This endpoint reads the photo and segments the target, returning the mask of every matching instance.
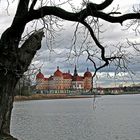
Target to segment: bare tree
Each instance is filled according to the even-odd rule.
[[[11,112],[13,107],[14,91],[15,86],[18,81],[23,74],[27,69],[31,62],[31,61],[36,53],[41,47],[41,40],[44,35],[43,30],[35,31],[30,35],[28,39],[26,39],[24,43],[19,47],[20,40],[25,29],[26,24],[34,20],[42,19],[44,27],[48,31],[52,24],[52,17],[54,17],[65,20],[72,21],[79,24],[84,26],[87,30],[92,40],[94,41],[100,52],[100,58],[104,63],[98,67],[95,62],[92,58],[92,54],[88,49],[86,50],[88,54],[88,58],[92,61],[95,68],[95,74],[100,69],[110,64],[114,59],[119,61],[123,58],[123,54],[115,55],[107,57],[105,54],[106,50],[105,47],[100,42],[96,33],[94,29],[98,23],[98,19],[101,19],[109,23],[119,23],[121,26],[124,21],[129,20],[134,20],[134,23],[138,23],[140,18],[139,10],[132,12],[134,13],[121,14],[120,12],[114,11],[107,13],[104,11],[107,7],[111,5],[114,0],[106,0],[100,4],[96,4],[88,1],[84,1],[81,9],[77,11],[77,10],[73,8],[73,12],[70,12],[63,9],[58,5],[56,7],[55,2],[51,1],[27,0],[19,0],[16,13],[12,23],[10,27],[5,30],[1,37],[0,42],[0,135],[10,135],[10,126]],[[41,6],[39,7],[35,6],[40,2]],[[73,7],[69,0],[65,2],[69,3]],[[51,22],[50,24],[47,23]]]

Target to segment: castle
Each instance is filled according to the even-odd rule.
[[[54,73],[53,75],[48,78],[44,77],[43,72],[42,74],[40,69],[39,72],[36,76],[36,89],[38,92],[47,93],[69,93],[73,91],[89,91],[92,87],[92,75],[88,68],[87,69],[83,76],[79,76],[77,70],[76,65],[74,71],[73,75],[72,75],[69,70],[67,73],[63,73],[59,68],[58,66],[57,69]]]

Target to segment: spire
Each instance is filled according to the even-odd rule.
[[[70,74],[70,70],[68,70],[69,75]]]
[[[59,70],[59,66],[57,66],[57,70]]]
[[[41,69],[39,69],[39,73],[41,73]]]
[[[89,72],[89,68],[87,66],[87,72]]]
[[[76,65],[75,64],[74,75],[74,76],[78,76]]]

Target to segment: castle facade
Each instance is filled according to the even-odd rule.
[[[92,87],[92,75],[88,68],[87,69],[83,76],[79,76],[77,70],[76,65],[74,71],[73,75],[68,71],[67,73],[63,73],[59,68],[58,66],[57,69],[52,76],[48,77],[48,78],[43,75],[43,72],[42,74],[40,69],[39,72],[36,76],[36,89],[37,91],[41,91],[47,93],[67,93],[67,92],[80,90],[87,91],[91,89]]]

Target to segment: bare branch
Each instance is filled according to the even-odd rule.
[[[37,0],[33,0],[31,5],[29,9],[29,11],[32,11],[34,9],[35,3],[36,5]]]
[[[89,16],[97,17],[102,19],[108,22],[113,23],[121,23],[122,25],[123,21],[133,19],[140,19],[140,13],[132,13],[126,14],[119,16],[115,16],[115,17],[101,11],[97,11],[97,10],[93,12],[92,10],[92,12],[88,11],[87,7],[79,12],[75,13],[69,12],[61,8],[53,6],[45,6],[43,7],[42,7],[37,10],[33,10],[33,11],[28,13],[26,16],[27,17],[26,19],[27,21],[25,22],[28,22],[34,19],[38,19],[43,17],[47,15],[53,15],[66,20],[71,21],[75,21],[79,22],[83,21]]]
[[[86,22],[82,22],[83,25],[88,28],[89,31],[91,36],[95,43],[101,50],[101,57],[105,62],[107,66],[108,64],[108,60],[105,56],[105,48],[100,44],[98,40],[94,34],[94,33],[91,27],[90,28],[90,24],[89,26]]]
[[[108,7],[113,1],[114,0],[105,0],[103,3],[99,4],[89,3],[91,2],[87,3],[87,9],[89,9],[93,11],[98,10],[102,10]]]

